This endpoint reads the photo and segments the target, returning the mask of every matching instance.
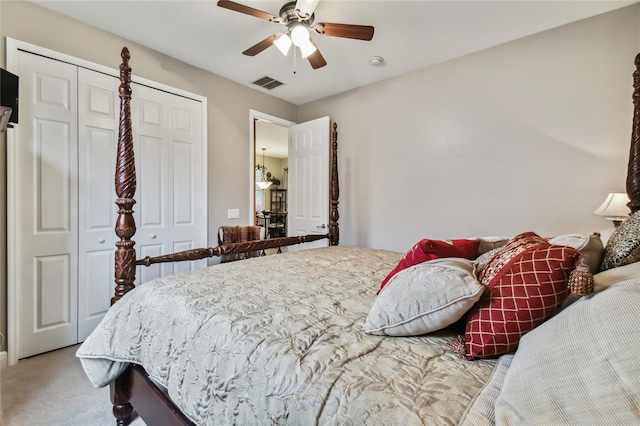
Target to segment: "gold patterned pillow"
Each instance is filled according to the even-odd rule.
[[[602,271],[640,261],[640,210],[634,213],[615,230],[609,239],[605,248],[602,261],[600,267],[600,271]]]
[[[499,251],[501,247],[497,247],[486,252],[480,255],[476,258],[474,262],[476,266],[476,272],[478,276],[479,276],[487,265],[491,260]]]

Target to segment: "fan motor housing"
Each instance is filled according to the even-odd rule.
[[[315,17],[315,13],[311,14],[310,18],[304,18],[298,15],[295,8],[297,2],[294,1],[284,4],[280,10],[279,15],[282,21],[282,24],[287,25],[292,22],[303,22],[310,26],[313,22]]]

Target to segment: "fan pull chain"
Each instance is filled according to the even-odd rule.
[[[296,65],[297,61],[295,60],[297,59],[296,50],[294,46],[293,51],[293,74],[296,74]]]

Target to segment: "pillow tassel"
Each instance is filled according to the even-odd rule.
[[[466,359],[466,355],[465,342],[463,336],[459,335],[454,338],[446,342],[446,346],[450,348],[453,352],[462,358]]]
[[[592,294],[594,291],[594,283],[593,276],[588,266],[584,262],[584,256],[581,256],[578,260],[577,264],[574,270],[571,272],[568,283],[568,287],[571,293],[580,296],[586,296]]]

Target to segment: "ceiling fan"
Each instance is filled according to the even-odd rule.
[[[321,35],[369,41],[373,38],[374,27],[370,26],[333,23],[314,23],[315,17],[314,10],[320,0],[299,0],[286,3],[280,10],[278,16],[228,0],[219,0],[216,4],[220,7],[252,16],[285,26],[285,32],[273,34],[244,51],[243,55],[254,56],[271,46],[275,45],[286,56],[292,45],[297,46],[300,50],[303,58],[308,60],[314,70],[327,65],[326,61],[308,33],[312,32]]]

